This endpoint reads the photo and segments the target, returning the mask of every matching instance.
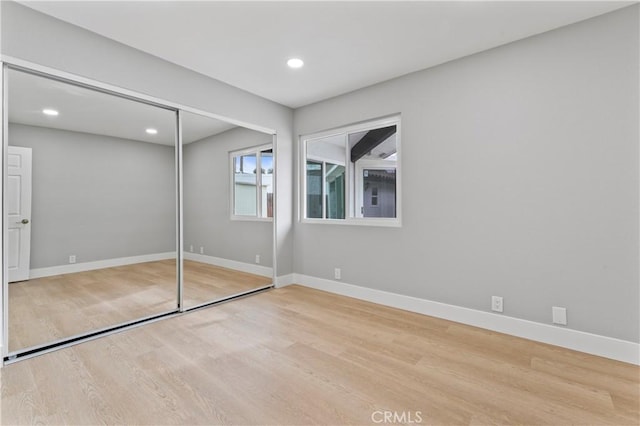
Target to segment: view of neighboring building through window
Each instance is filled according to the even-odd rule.
[[[399,117],[340,129],[325,136],[309,136],[303,139],[305,156],[304,183],[304,219],[361,219],[372,218],[388,220],[398,218],[398,176]]]
[[[273,152],[271,147],[262,146],[231,153],[233,190],[232,195],[232,216],[246,218],[273,218]]]

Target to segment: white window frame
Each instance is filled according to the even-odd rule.
[[[268,207],[262,205],[262,173],[257,172],[261,165],[261,151],[272,149],[272,156],[274,156],[273,147],[273,143],[263,145],[232,151],[229,152],[229,165],[230,187],[230,203],[229,207],[230,215],[230,219],[236,221],[253,221],[272,222],[274,217],[262,217],[262,210]],[[256,157],[256,215],[235,215],[235,158],[244,155],[255,155]],[[275,168],[272,175],[275,175]],[[272,183],[274,181],[272,176]]]
[[[301,183],[299,187],[299,221],[308,224],[324,224],[396,227],[402,227],[402,202],[401,191],[402,187],[401,174],[401,115],[397,115],[381,118],[324,131],[299,136],[300,148],[299,174]],[[362,194],[357,183],[362,181],[357,176],[358,170],[364,165],[369,168],[389,169],[391,164],[382,161],[374,161],[366,160],[354,166],[350,161],[350,155],[348,143],[348,134],[385,127],[396,125],[396,160],[393,166],[396,170],[396,218],[364,218],[359,212],[357,206],[362,204]],[[326,218],[326,209],[323,202],[323,218],[307,218],[307,175],[306,164],[307,160],[345,165],[345,219],[332,219]],[[334,160],[323,159],[316,156],[307,156],[307,147],[309,142],[330,137],[343,136],[344,144],[344,163],[338,163]],[[322,176],[322,197],[325,198],[325,177]]]

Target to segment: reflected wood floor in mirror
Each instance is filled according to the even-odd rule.
[[[431,317],[416,314],[294,285],[164,320],[6,366],[2,370],[2,424],[172,424],[313,425],[373,424],[387,411],[405,415],[403,423],[426,424],[503,424],[558,425],[562,424],[633,425],[639,424],[639,367]]]
[[[70,337],[75,335],[174,310],[177,302],[176,287],[175,260],[164,260],[41,278],[9,284],[9,350],[14,351]],[[253,289],[270,283],[273,279],[192,261],[185,261],[185,285],[184,296],[185,306],[191,306]]]
[[[272,278],[220,267],[194,261],[184,260],[184,288],[183,301],[186,308],[194,306],[214,300],[227,297],[271,284]]]

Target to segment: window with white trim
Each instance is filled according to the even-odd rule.
[[[301,137],[303,163],[301,181],[301,208],[303,221],[313,223],[337,223],[400,226],[400,173],[399,159],[400,137],[400,116],[395,116]]]
[[[263,146],[235,151],[230,153],[231,167],[231,218],[247,220],[273,220],[273,152],[271,144]]]

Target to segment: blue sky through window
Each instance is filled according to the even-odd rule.
[[[235,163],[234,168],[236,173],[247,173],[251,174],[255,173],[256,169],[256,155],[246,155],[242,156],[235,157]],[[273,173],[273,158],[271,153],[263,153],[261,159],[262,167],[267,174]]]

